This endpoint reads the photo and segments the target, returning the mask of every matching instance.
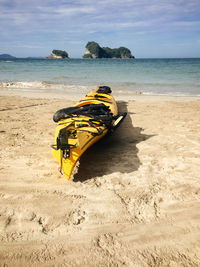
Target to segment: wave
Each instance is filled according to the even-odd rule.
[[[73,93],[84,93],[84,94],[90,91],[91,91],[92,88],[88,86],[82,85],[69,85],[52,82],[42,81],[19,81],[15,82],[0,82],[0,88],[5,89],[5,88],[9,90],[28,91],[43,91],[56,93],[61,94],[66,92]]]
[[[7,88],[33,88],[31,87],[41,88],[46,87],[46,85],[44,82],[36,81],[28,82],[30,81],[26,82],[2,82],[0,83],[0,87]]]
[[[200,96],[199,86],[189,85],[184,84],[184,90],[183,87],[167,84],[151,84],[127,83],[116,83],[108,84],[106,82],[106,85],[110,86],[115,94],[124,95],[145,95],[176,96]],[[67,92],[72,93],[82,93],[84,94],[90,91],[94,88],[96,84],[90,85],[85,85],[65,84],[53,82],[43,81],[18,81],[14,82],[0,82],[0,88],[12,90],[16,90],[20,91],[21,90],[26,91],[45,90],[49,92],[53,92],[59,94]]]

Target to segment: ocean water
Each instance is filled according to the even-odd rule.
[[[94,59],[96,60],[87,59],[52,60],[42,59],[22,59],[0,60],[0,83],[6,83],[26,82],[30,85],[36,82],[45,82],[55,86],[60,85],[68,85],[77,87],[82,86],[107,85],[112,87],[114,89],[125,93],[129,93],[133,91],[141,91],[145,94],[154,95],[190,95],[195,96],[200,95],[200,59],[194,59],[110,59]]]

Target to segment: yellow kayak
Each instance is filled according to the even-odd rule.
[[[106,86],[97,86],[94,92],[87,94],[85,98],[72,107],[61,109],[56,112],[53,117],[54,121],[58,123],[56,129],[54,143],[52,146],[52,151],[53,155],[59,163],[61,172],[69,180],[73,170],[77,162],[81,156],[88,148],[99,140],[109,132],[113,132],[119,125],[125,117],[127,113],[119,114],[118,113],[117,105],[111,93],[110,87]]]

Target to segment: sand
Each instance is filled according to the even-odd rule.
[[[200,143],[200,98],[158,97],[131,96],[133,98],[117,97],[119,109],[128,112],[127,118],[113,135],[104,139],[89,149],[81,158],[79,170],[73,180],[67,181],[59,172],[59,166],[51,154],[50,146],[53,142],[55,127],[52,117],[55,111],[61,108],[73,105],[75,99],[70,95],[56,97],[43,94],[17,93],[13,91],[1,91],[0,104],[0,142],[1,148],[0,157],[0,266],[119,266],[200,266]]]

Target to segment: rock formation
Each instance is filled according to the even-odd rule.
[[[68,59],[69,57],[68,58],[68,53],[66,51],[58,50],[53,50],[51,54],[52,55],[50,55],[45,58],[50,59]]]
[[[85,56],[84,54],[83,58],[134,58],[134,56],[132,56],[131,52],[128,48],[124,47],[121,47],[112,49],[108,47],[100,47],[99,44],[93,41],[87,43],[86,47]]]

